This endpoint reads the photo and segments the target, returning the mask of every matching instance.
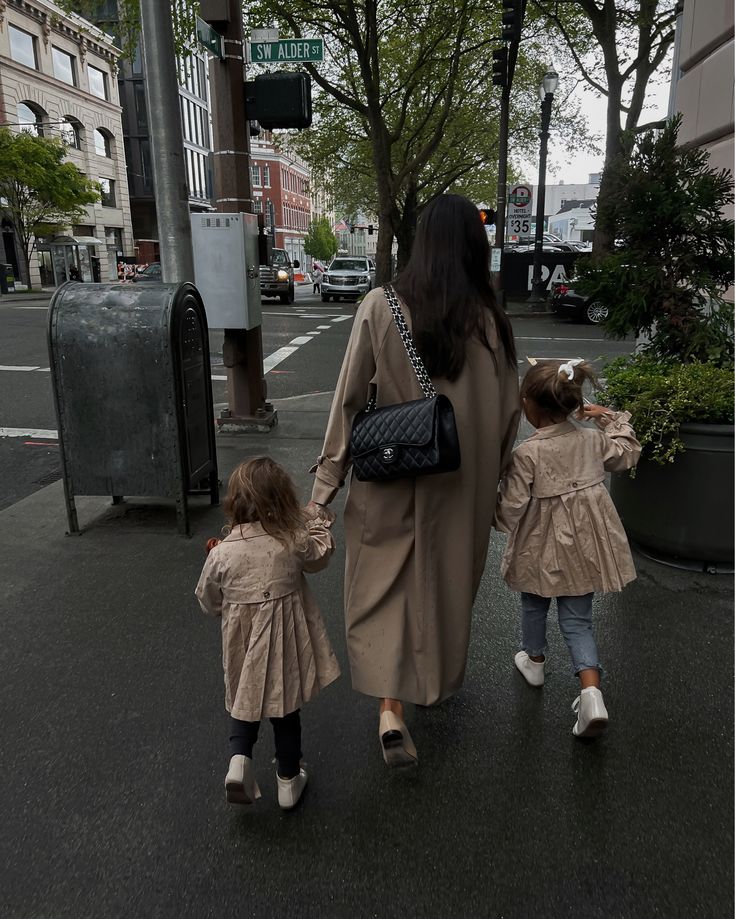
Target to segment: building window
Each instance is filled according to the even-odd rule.
[[[115,196],[115,181],[107,178],[101,178],[99,182],[101,194],[101,203],[103,207],[116,207]]]
[[[36,51],[36,40],[34,36],[10,24],[8,30],[9,31],[11,58],[16,62],[34,69],[38,69],[38,65]]]
[[[256,165],[251,167],[252,178],[252,182],[253,186],[257,187],[261,187],[260,167]]]
[[[137,127],[139,133],[144,135],[148,133],[147,111],[146,104],[144,83],[141,81],[135,81],[133,91],[135,104]]]
[[[87,70],[88,74],[89,88],[90,92],[100,98],[107,100],[109,99],[108,93],[107,74],[95,67],[88,65]]]
[[[41,111],[33,109],[26,102],[20,102],[17,106],[18,125],[22,131],[38,136],[43,136],[43,123]]]
[[[107,245],[111,246],[115,246],[116,250],[122,250],[123,246],[122,235],[122,229],[118,227],[105,227],[105,237]]]
[[[254,199],[254,214],[263,214],[263,204],[262,199]]]
[[[97,155],[109,158],[111,156],[110,141],[109,135],[99,129],[95,129],[94,134],[95,151]]]
[[[68,117],[61,122],[60,129],[61,140],[66,146],[74,149],[81,150],[81,125],[70,117]]]
[[[271,186],[270,173],[270,165],[263,165],[263,185],[268,188]]]
[[[141,138],[139,142],[140,157],[142,178],[143,187],[146,192],[152,190],[152,168],[150,146],[150,140]]]
[[[76,67],[75,60],[73,56],[57,48],[52,46],[52,56],[54,75],[57,79],[70,85],[76,86]]]

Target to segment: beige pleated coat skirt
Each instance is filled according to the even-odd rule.
[[[517,367],[510,366],[499,347],[492,317],[487,312],[487,333],[493,352],[478,341],[469,341],[465,366],[457,382],[433,379],[436,390],[449,396],[455,411],[461,451],[461,467],[457,472],[384,483],[350,481],[344,520],[346,547],[345,594],[346,633],[353,688],[365,694],[427,705],[439,702],[461,687],[465,672],[474,600],[484,568],[500,470],[510,457],[519,419]],[[354,417],[365,407],[372,392],[376,390],[378,407],[419,398],[423,396],[381,288],[367,296],[358,309],[335,393],[321,456],[316,464],[312,500],[327,505],[347,479],[350,467],[349,443]],[[410,326],[410,309],[402,307]]]
[[[325,568],[335,546],[331,534],[320,522],[314,520],[296,548],[291,550],[265,532],[259,522],[238,527],[210,552],[195,591],[203,612],[222,617],[222,648],[226,710],[238,720],[257,721],[264,717],[282,717],[298,709],[339,676],[340,670],[317,605],[304,576],[304,572],[315,572]]]
[[[578,596],[593,592],[617,592],[637,576],[625,531],[605,485],[606,472],[632,469],[640,457],[641,447],[630,424],[630,413],[609,413],[598,420],[596,428],[582,427],[568,421],[540,429],[515,449],[512,461],[501,484],[496,521],[498,528],[510,534],[502,562],[502,572],[508,585],[513,589],[545,597]]]

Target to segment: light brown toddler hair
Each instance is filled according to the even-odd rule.
[[[593,369],[589,363],[583,362],[573,367],[573,379],[569,380],[566,371],[558,372],[564,361],[550,361],[540,361],[529,368],[521,384],[521,397],[530,399],[543,411],[552,417],[561,416],[566,417],[584,407],[583,386],[585,382],[594,383],[596,379]]]
[[[224,512],[230,528],[256,522],[260,523],[265,531],[288,547],[292,547],[299,539],[305,528],[305,520],[292,479],[283,467],[266,455],[250,459],[240,464],[233,472],[229,479],[228,492],[223,505]]]

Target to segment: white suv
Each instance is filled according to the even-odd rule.
[[[375,269],[373,261],[365,257],[349,256],[335,258],[327,269],[322,279],[321,286],[321,298],[323,302],[329,302],[332,298],[336,301],[342,297],[354,301],[366,293],[375,285]]]

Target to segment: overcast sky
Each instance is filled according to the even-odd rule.
[[[600,172],[603,164],[603,156],[569,150],[563,145],[554,142],[552,112],[551,136],[547,166],[547,183],[552,184],[562,180],[567,184],[587,183],[589,173]],[[605,99],[590,89],[586,91],[580,84],[573,93],[580,101],[583,112],[587,117],[591,131],[601,136],[601,145],[604,141],[605,125]],[[668,108],[669,88],[668,74],[663,73],[657,85],[649,85],[642,121],[656,120],[665,117]],[[524,165],[524,178],[534,184],[538,181],[538,161]],[[561,97],[561,93],[557,93],[555,100]]]

